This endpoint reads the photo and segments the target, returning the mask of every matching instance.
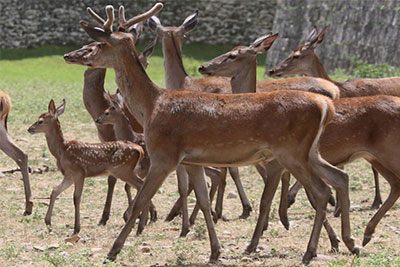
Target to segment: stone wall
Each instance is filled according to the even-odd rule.
[[[382,1],[372,0],[331,1],[307,0],[302,1],[292,0],[278,0],[277,8],[274,23],[273,32],[279,32],[280,36],[276,41],[268,53],[266,71],[285,58],[294,48],[303,43],[312,25],[317,25],[320,30],[325,26],[329,26],[323,42],[318,49],[319,54],[324,67],[330,71],[337,67],[346,68],[350,66],[352,57],[358,56],[365,62],[378,64],[385,63],[400,67],[400,0],[386,0]]]
[[[40,46],[46,44],[55,44],[64,45],[68,44],[81,45],[89,40],[86,34],[84,34],[79,25],[80,19],[91,20],[86,12],[86,7],[89,6],[105,17],[104,7],[108,4],[112,4],[117,10],[120,4],[124,4],[127,18],[133,16],[150,8],[156,1],[136,0],[124,1],[102,0],[87,0],[83,1],[75,0],[0,0],[0,47],[4,48]],[[249,43],[260,35],[271,30],[275,12],[276,0],[255,0],[251,1],[233,0],[202,0],[198,1],[186,0],[164,0],[164,9],[158,15],[163,25],[170,26],[178,26],[183,22],[184,18],[199,9],[199,23],[196,29],[188,35],[188,41],[215,44],[236,44]],[[154,34],[145,26],[145,36],[150,37]],[[117,11],[115,13],[117,18]]]

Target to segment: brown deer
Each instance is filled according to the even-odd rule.
[[[186,34],[193,30],[197,24],[198,10],[185,19],[181,26],[177,27],[164,27],[156,16],[151,17],[148,21],[149,27],[155,32],[161,41],[164,59],[164,65],[166,89],[185,90],[191,90],[215,93],[232,93],[227,79],[219,77],[195,78],[187,74],[184,68],[182,57],[182,47],[184,40]],[[182,208],[183,218],[183,233],[188,233],[188,221],[186,197],[193,189],[193,185],[189,185],[189,188],[185,190],[185,183],[182,186],[180,197],[166,218],[167,221],[171,221],[179,212]],[[238,168],[231,166],[228,170],[237,188],[242,204],[242,213],[239,217],[244,219],[247,218],[252,210],[250,203],[245,193],[241,183]],[[218,186],[223,187],[226,183],[226,177],[227,169],[221,168],[219,175],[213,175],[212,186],[210,192],[210,200],[212,201]],[[214,219],[215,222],[222,217],[222,212],[223,198],[217,197]],[[177,173],[179,183],[184,183],[183,179],[187,176],[185,169],[178,166]],[[190,224],[194,223],[197,214],[199,210],[199,206],[197,203],[190,219]],[[206,168],[206,172],[211,171]]]
[[[315,221],[309,243],[303,260],[306,264],[315,256],[321,228],[325,218],[326,207],[330,190],[324,181],[332,185],[339,193],[342,211],[342,237],[348,249],[354,253],[360,252],[351,236],[349,212],[348,178],[346,173],[323,160],[318,153],[318,142],[323,130],[333,117],[335,112],[332,100],[322,95],[300,91],[279,91],[268,93],[246,94],[213,94],[186,90],[182,91],[162,89],[152,82],[139,62],[132,36],[121,31],[113,33],[111,28],[102,29],[81,20],[80,25],[90,37],[103,44],[96,47],[95,51],[89,51],[83,48],[64,55],[65,62],[95,67],[113,68],[116,74],[116,82],[129,109],[143,126],[147,148],[151,161],[150,169],[142,187],[131,205],[131,216],[113,245],[108,255],[108,260],[115,260],[141,211],[148,206],[149,202],[168,175],[181,163],[186,164],[198,200],[206,221],[211,245],[210,261],[216,261],[220,254],[220,246],[211,216],[209,200],[202,166],[243,166],[276,159],[302,183],[314,200],[316,211]],[[149,18],[160,10],[163,5],[159,3],[147,12],[136,16],[126,21],[123,14],[125,10],[120,6],[120,27],[125,28]],[[107,14],[113,14],[113,6],[106,6]],[[108,15],[108,20],[112,20],[113,16]],[[249,251],[255,250],[250,247]]]
[[[85,72],[84,76],[83,99],[84,104],[87,110],[93,119],[94,120],[100,116],[109,106],[107,101],[104,96],[105,92],[104,87],[104,81],[106,73],[106,69],[102,69],[88,68]],[[109,175],[108,180],[108,188],[106,201],[102,216],[99,225],[105,225],[109,218],[113,193],[117,179]],[[96,124],[99,138],[102,142],[115,141],[115,134],[112,126]],[[147,46],[139,56],[141,62],[144,67],[148,66],[147,58],[151,55],[156,43],[156,39],[152,43]],[[124,113],[128,116],[131,126],[135,131],[142,132],[143,130],[141,126],[129,111],[124,106]],[[132,26],[129,32],[132,34],[135,41],[137,41],[142,31],[142,23],[139,23]],[[132,199],[129,184],[125,184],[125,189],[128,199],[128,204]],[[151,220],[156,221],[155,213],[152,213]],[[96,46],[96,42],[88,45],[89,50],[92,46]]]
[[[24,185],[25,197],[25,207],[24,216],[32,214],[33,203],[31,197],[31,191],[29,175],[28,166],[28,157],[13,141],[10,136],[8,132],[7,123],[9,113],[11,110],[11,99],[9,95],[2,91],[0,91],[0,149],[8,156],[15,161],[20,168],[22,175]]]
[[[189,76],[184,69],[182,58],[182,47],[184,40],[186,34],[192,30],[197,24],[198,11],[187,17],[181,26],[177,27],[166,27],[162,25],[159,19],[155,16],[149,19],[149,26],[156,32],[162,43],[164,58],[165,80],[167,89],[182,89],[218,93],[242,93],[249,92],[249,88],[241,88],[235,85],[240,83],[239,79],[232,79],[230,83],[228,79],[217,77],[207,77],[199,79]],[[268,91],[279,90],[301,90],[314,91],[335,98],[338,96],[338,88],[334,85],[322,79],[314,79],[305,77],[299,78],[288,79],[284,81],[265,81],[257,83],[262,88],[268,88]],[[243,212],[240,218],[245,218],[249,216],[251,207],[242,187],[237,169],[233,168],[229,168],[230,173],[237,187],[243,206]],[[226,170],[220,169],[223,171],[217,184],[213,185],[210,192],[211,201],[217,185],[219,193],[216,204],[216,215],[215,220],[222,217],[222,204],[224,187],[226,184]],[[167,217],[167,220],[171,220],[177,215],[180,208],[179,199]],[[267,50],[272,43],[264,44],[261,37],[254,44],[260,50],[264,49]],[[189,222],[193,224],[197,214],[198,208],[196,204]],[[255,165],[261,176],[265,179],[262,165]],[[256,73],[256,64],[247,69],[249,73]],[[262,47],[266,45],[269,47]],[[256,82],[254,77],[254,83]]]
[[[49,207],[46,214],[45,221],[46,225],[51,225],[51,217],[55,201],[58,195],[74,184],[74,196],[75,218],[74,235],[80,232],[80,202],[84,184],[85,177],[93,177],[108,174],[119,178],[139,190],[144,182],[134,174],[134,169],[136,165],[144,156],[144,152],[141,147],[131,142],[125,141],[118,141],[93,144],[76,141],[65,141],[58,118],[65,111],[65,99],[57,109],[52,99],[48,107],[48,112],[41,114],[36,122],[29,127],[28,132],[32,134],[41,133],[45,133],[46,140],[50,151],[57,161],[57,166],[64,176],[64,178],[60,185],[53,189],[51,194]],[[147,220],[147,207],[144,211],[139,224],[138,233],[141,233]]]
[[[377,161],[382,162],[384,173],[388,173],[386,177],[394,190],[400,186],[400,181],[392,180],[392,176],[400,177],[399,173],[386,163],[385,156],[392,153],[384,143],[388,145],[391,142],[396,143],[395,137],[398,127],[395,122],[400,119],[399,99],[394,97],[371,97],[367,98],[338,99],[334,101],[336,109],[336,115],[333,121],[328,125],[321,138],[320,143],[320,151],[323,157],[332,164],[342,166],[358,158],[364,158],[371,162]],[[200,69],[210,75],[221,75],[236,78],[241,75],[240,79],[241,83],[231,84],[242,88],[249,88],[249,91],[255,90],[256,84],[250,81],[256,80],[255,77],[250,78],[240,73],[241,69],[248,69],[256,65],[254,43],[248,47],[244,47],[236,48],[202,65]],[[289,178],[288,173],[284,171],[282,167],[275,166],[268,177],[274,180],[272,188],[268,188],[271,195],[268,196],[268,201],[272,201],[273,195],[276,189],[278,179],[282,174],[282,191],[286,191],[289,184]],[[289,226],[287,215],[288,199],[286,194],[282,193],[279,212],[282,223],[287,229]],[[366,232],[366,236],[371,236],[373,230],[388,208],[386,207],[383,212],[380,210],[371,222],[369,228]],[[385,121],[382,125],[384,130],[375,131],[376,124],[369,120],[380,118]],[[375,143],[367,138],[360,138],[360,135],[365,136],[373,136],[376,140],[385,139],[384,132],[391,137],[384,141]],[[335,240],[333,233],[329,233],[333,236],[330,239],[334,250],[338,249],[338,244]],[[344,140],[337,139],[338,136],[345,137]],[[394,123],[393,126],[389,127],[390,120]],[[268,37],[263,41],[268,43]],[[391,109],[385,110],[387,106]],[[272,173],[277,175],[272,177]],[[390,201],[394,203],[395,199]],[[234,58],[232,54],[236,55]],[[269,213],[269,206],[267,213]]]
[[[400,77],[385,78],[377,79],[370,79],[366,78],[354,79],[343,82],[338,82],[331,80],[321,63],[318,55],[315,50],[323,41],[327,28],[326,26],[319,34],[317,28],[318,27],[314,26],[306,39],[306,43],[297,47],[288,57],[268,72],[271,77],[281,77],[291,75],[299,74],[307,76],[323,78],[336,84],[340,90],[340,97],[352,97],[378,95],[385,95],[400,96]],[[371,207],[377,209],[382,202],[380,193],[378,172],[374,169],[373,170],[375,185],[375,197]],[[294,202],[296,194],[301,187],[298,183],[292,187],[289,194],[290,204]]]

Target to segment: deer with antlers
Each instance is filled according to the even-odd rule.
[[[95,144],[91,144],[77,141],[66,141],[63,136],[60,124],[58,118],[65,110],[65,100],[56,108],[53,100],[51,100],[48,107],[48,112],[41,114],[38,120],[29,127],[28,132],[32,134],[45,133],[46,140],[50,151],[57,161],[57,166],[64,176],[64,178],[60,185],[53,190],[50,197],[50,203],[46,214],[45,221],[46,225],[51,225],[51,218],[54,205],[57,196],[68,188],[73,184],[75,188],[74,193],[75,218],[74,235],[80,232],[80,202],[84,184],[85,177],[93,177],[108,174],[119,178],[137,189],[141,188],[143,181],[135,175],[134,170],[137,163],[144,157],[144,152],[141,146],[128,141],[118,141]],[[141,233],[147,220],[148,210],[147,206],[141,216],[137,234]]]
[[[122,31],[115,32],[105,24],[103,30],[82,20],[80,25],[90,37],[103,44],[96,47],[95,53],[84,48],[63,55],[66,62],[88,66],[114,69],[116,74],[116,82],[129,109],[142,125],[144,129],[146,144],[151,161],[150,169],[142,187],[131,205],[131,216],[113,245],[108,255],[108,259],[115,260],[141,211],[148,206],[149,202],[168,175],[181,163],[186,164],[202,211],[206,220],[211,246],[210,262],[217,260],[220,254],[220,247],[212,219],[206,185],[202,166],[240,166],[254,164],[265,160],[270,161],[276,159],[300,180],[314,200],[316,211],[315,221],[309,243],[303,261],[307,263],[315,256],[321,228],[325,218],[326,207],[330,190],[324,181],[332,185],[339,193],[342,206],[342,237],[348,249],[354,253],[359,252],[352,237],[349,216],[348,179],[346,173],[323,160],[318,153],[318,142],[323,131],[334,115],[334,106],[330,99],[322,95],[300,91],[278,91],[269,93],[247,94],[214,94],[192,91],[167,90],[160,88],[152,82],[139,62],[132,36]],[[120,7],[120,27],[125,28],[149,18],[160,10],[163,5],[158,3],[146,13],[140,14],[126,21],[124,15],[124,8]],[[109,21],[113,21],[113,6],[106,6]]]
[[[314,77],[318,77],[323,78],[336,84],[340,90],[340,97],[356,97],[361,96],[384,95],[400,96],[400,77],[383,78],[377,79],[364,78],[354,79],[343,82],[338,82],[331,80],[321,63],[318,55],[315,50],[323,41],[327,28],[326,26],[320,33],[315,25],[306,39],[306,43],[297,47],[288,57],[268,72],[271,77],[280,77],[297,74]],[[375,186],[375,197],[371,207],[377,209],[382,202],[382,199],[380,194],[378,172],[373,168],[372,168],[374,176]],[[289,195],[289,204],[292,204],[298,191],[302,187],[297,182],[291,189]]]
[[[85,72],[84,76],[83,99],[84,105],[94,121],[109,107],[109,103],[105,97],[104,82],[106,73],[106,69],[102,69],[88,68]],[[106,201],[102,216],[99,225],[105,225],[109,218],[111,206],[112,198],[116,182],[116,177],[108,176],[108,188]],[[96,124],[99,138],[103,142],[112,141],[116,140],[112,125],[100,124]],[[148,63],[147,59],[152,53],[156,43],[156,40],[155,40],[147,46],[139,56],[140,61],[144,67],[147,67]],[[142,132],[143,130],[141,126],[127,109],[124,105],[124,114],[128,117],[130,126],[137,132]],[[142,32],[143,24],[139,23],[132,26],[128,32],[132,34],[135,41],[137,41]],[[129,184],[125,184],[125,189],[128,199],[128,204],[132,199]],[[151,221],[155,221],[157,217],[155,210],[151,210]],[[104,21],[101,17],[95,16],[96,20],[100,20],[100,22],[104,23]],[[92,46],[96,46],[96,42],[88,45],[88,50]],[[88,13],[94,16],[94,12],[90,12]],[[127,219],[126,214],[124,214],[124,218]]]
[[[28,157],[13,141],[10,136],[8,132],[7,123],[9,113],[11,110],[11,99],[9,95],[2,91],[0,91],[0,149],[8,156],[16,162],[19,167],[21,171],[24,185],[25,197],[25,208],[24,215],[29,215],[32,213],[33,203],[31,197],[31,191],[29,175],[28,168]]]
[[[365,240],[370,238],[378,222],[396,200],[395,196],[400,185],[400,174],[397,169],[393,169],[393,163],[387,162],[387,156],[393,153],[390,143],[396,144],[396,134],[398,126],[395,122],[400,119],[400,98],[376,96],[374,97],[335,99],[336,114],[333,120],[327,127],[321,137],[320,144],[320,151],[324,159],[335,165],[342,166],[351,162],[358,158],[363,158],[375,165],[380,165],[379,170],[383,171],[385,178],[389,181],[394,195],[387,200],[388,204],[378,212],[370,222],[365,235]],[[199,70],[210,75],[218,75],[236,78],[241,75],[240,83],[234,85],[243,88],[247,88],[251,91],[256,88],[255,83],[250,81],[256,80],[255,77],[248,77],[240,73],[242,68],[248,69],[256,66],[253,44],[247,47],[236,48],[202,65]],[[265,201],[270,205],[280,177],[282,174],[282,192],[279,211],[280,218],[283,225],[288,229],[289,225],[287,215],[288,199],[286,194],[289,184],[289,177],[287,172],[275,165],[271,173],[276,175],[270,175],[267,187],[271,195]],[[329,235],[333,250],[337,250],[338,244],[332,231]],[[368,138],[360,136],[372,136],[380,142],[373,142]],[[253,247],[258,244],[257,237],[255,237]],[[271,208],[267,207],[266,216]],[[394,125],[388,125],[391,120]],[[328,228],[328,232],[334,230]],[[368,242],[364,240],[363,245]],[[264,223],[259,219],[260,224]],[[382,123],[378,121],[380,118]]]

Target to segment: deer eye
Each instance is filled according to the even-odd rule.
[[[230,59],[235,59],[237,56],[235,54],[231,54],[227,57]]]
[[[42,124],[44,122],[41,120],[37,122],[39,123],[37,124]]]
[[[300,55],[294,55],[293,58],[296,59],[300,57]]]
[[[109,114],[109,112],[105,112],[105,115],[108,116]]]

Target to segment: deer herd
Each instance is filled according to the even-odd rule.
[[[85,177],[108,175],[108,191],[104,210],[99,224],[105,225],[109,217],[113,193],[117,178],[125,182],[128,204],[124,217],[126,222],[107,256],[107,260],[115,260],[139,217],[137,235],[142,232],[150,216],[151,221],[157,221],[157,211],[151,200],[169,174],[177,170],[179,197],[166,219],[170,221],[181,212],[182,216],[181,236],[186,236],[200,208],[203,212],[209,235],[211,250],[210,262],[216,262],[220,254],[220,245],[214,225],[222,216],[223,197],[228,170],[234,180],[244,207],[240,218],[247,218],[253,210],[240,182],[238,166],[255,165],[265,184],[261,199],[257,223],[246,253],[255,252],[263,232],[267,229],[271,203],[280,180],[282,187],[279,215],[284,227],[289,228],[287,209],[294,202],[297,191],[303,186],[316,215],[303,262],[307,264],[316,256],[319,237],[323,226],[328,233],[332,250],[338,250],[339,240],[326,217],[327,203],[332,201],[330,186],[335,189],[337,196],[335,216],[341,216],[341,234],[343,242],[351,253],[358,254],[359,249],[351,235],[349,188],[349,178],[342,166],[362,157],[370,163],[374,171],[376,190],[372,207],[378,210],[368,223],[364,234],[363,247],[370,241],[378,223],[400,197],[400,168],[395,159],[400,153],[395,144],[400,144],[400,77],[376,79],[356,79],[343,82],[332,81],[324,69],[315,50],[323,41],[327,28],[319,32],[314,26],[303,45],[296,48],[284,61],[268,72],[273,78],[297,74],[305,76],[274,80],[256,81],[257,54],[267,52],[279,34],[268,34],[259,38],[248,46],[240,46],[198,67],[203,78],[190,77],[185,71],[182,59],[182,48],[186,34],[197,26],[198,11],[187,17],[180,27],[165,27],[156,16],[164,4],[158,3],[148,11],[126,20],[123,5],[119,9],[119,24],[117,32],[113,30],[114,6],[106,6],[106,20],[89,8],[88,12],[99,25],[81,21],[80,26],[95,41],[63,56],[67,63],[83,65],[88,67],[84,75],[83,98],[85,106],[95,122],[101,143],[87,143],[64,139],[58,118],[65,110],[65,100],[57,107],[52,99],[47,109],[28,130],[30,134],[45,133],[48,147],[64,177],[63,182],[52,191],[45,223],[50,226],[53,208],[58,195],[74,183],[75,228],[73,234],[80,232],[80,203]],[[18,164],[22,171],[26,201],[25,215],[31,214],[33,205],[28,172],[27,155],[14,144],[7,132],[7,117],[11,107],[11,100],[7,94],[0,92],[0,148]],[[147,61],[158,39],[161,41],[164,60],[166,90],[159,87],[146,74]],[[134,46],[142,32],[145,19],[156,36],[155,40],[139,54]],[[107,68],[114,68],[118,92],[114,95],[105,92],[104,83]],[[381,207],[378,171],[390,184],[390,194]],[[197,202],[190,219],[188,213],[187,196],[194,189]],[[299,181],[289,190],[290,173]],[[209,194],[204,175],[211,177],[212,185]],[[215,213],[211,208],[211,202],[217,193]],[[131,185],[138,191],[133,199],[131,193]]]

